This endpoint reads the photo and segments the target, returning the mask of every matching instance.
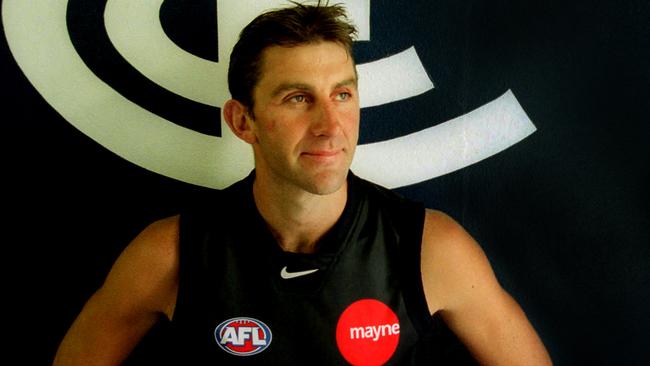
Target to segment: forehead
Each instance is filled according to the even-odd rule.
[[[356,78],[355,66],[352,57],[344,46],[334,42],[319,42],[290,47],[272,46],[265,49],[261,56],[260,71],[257,86],[264,88],[270,84],[291,82],[302,83],[336,83],[346,79]]]

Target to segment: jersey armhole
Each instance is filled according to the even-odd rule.
[[[202,277],[201,273],[203,269],[200,262],[206,235],[205,216],[200,209],[193,207],[182,211],[179,217],[179,244],[178,252],[179,258],[178,281],[178,287],[175,307],[172,315],[171,324],[178,324],[184,322],[187,316],[191,316],[185,309],[193,309],[197,306],[200,306],[202,302],[199,289],[202,285],[199,281]]]
[[[429,364],[433,362],[437,364],[454,365],[462,366],[467,365],[478,365],[467,349],[452,331],[448,327],[442,318],[440,311],[430,314],[423,287],[421,271],[421,254],[422,238],[426,211],[424,205],[413,204],[405,211],[409,214],[404,214],[400,219],[406,232],[401,249],[402,283],[403,293],[406,310],[414,328],[420,337],[413,354],[414,364]]]
[[[405,210],[399,210],[404,213],[399,215],[400,224],[403,228],[404,237],[400,246],[401,260],[401,279],[406,309],[413,325],[417,332],[422,336],[430,332],[435,323],[429,311],[424,292],[421,273],[421,246],[425,215],[425,209],[423,205],[416,203],[408,203]]]

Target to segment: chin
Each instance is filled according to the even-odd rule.
[[[332,194],[338,192],[347,180],[347,171],[341,172],[320,174],[313,178],[306,190],[312,194],[321,195],[327,195]]]

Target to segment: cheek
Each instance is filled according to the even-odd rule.
[[[291,142],[297,138],[294,135],[294,129],[289,128],[288,124],[284,120],[280,120],[273,118],[266,118],[258,125],[258,139],[261,145],[271,154],[276,154],[290,149]]]
[[[275,120],[276,119],[271,118],[270,119],[266,119],[261,126],[268,134],[272,134],[275,133],[277,124]]]
[[[254,130],[255,134],[260,141],[266,141],[270,139],[273,139],[273,135],[276,134],[277,124],[274,118],[269,118],[269,116],[263,116],[257,115],[255,120],[252,123]]]
[[[344,121],[343,125],[347,135],[357,137],[359,129],[360,113],[358,109],[357,110],[353,110],[343,113],[342,117],[342,121]]]

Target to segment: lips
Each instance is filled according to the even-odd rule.
[[[302,156],[316,161],[325,162],[331,161],[335,159],[342,154],[342,148],[337,150],[316,150],[304,152],[303,151]]]
[[[341,151],[342,150],[320,150],[316,151],[304,152],[303,155],[318,157],[330,157],[338,155]]]

